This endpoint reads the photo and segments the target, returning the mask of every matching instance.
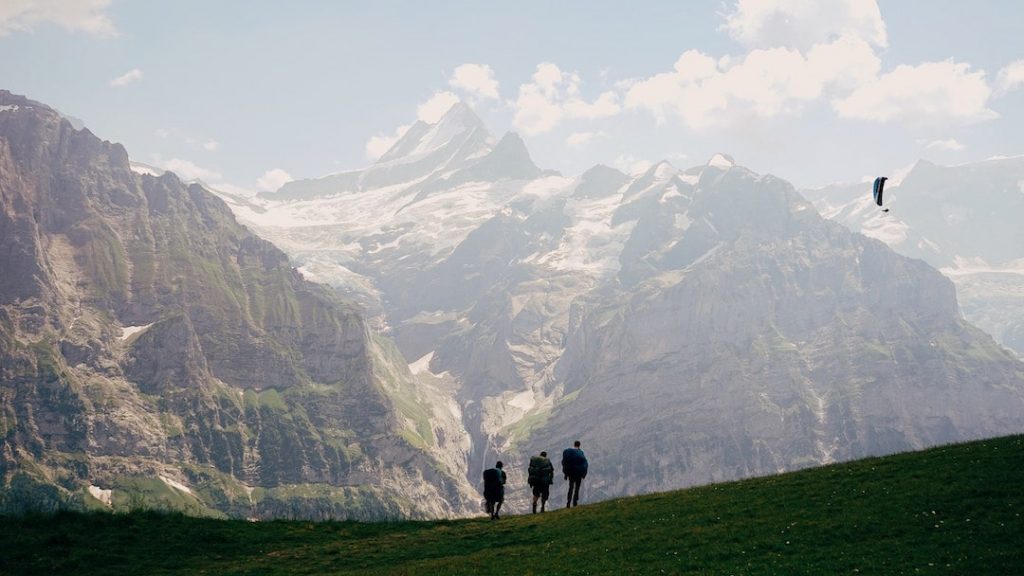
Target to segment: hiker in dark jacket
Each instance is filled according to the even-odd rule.
[[[499,512],[503,502],[504,491],[504,487],[506,480],[506,474],[503,470],[503,463],[499,460],[493,468],[483,471],[484,489],[484,496],[486,503],[486,510],[493,520],[499,519]]]
[[[553,484],[554,470],[552,463],[548,458],[546,451],[542,451],[539,456],[535,456],[531,457],[528,470],[528,483],[532,488],[533,497],[532,502],[532,512],[536,514],[538,498],[541,502],[541,512],[544,512],[546,503],[549,497],[549,486]]]
[[[569,486],[566,507],[575,506],[578,504],[580,486],[588,471],[588,462],[581,448],[581,443],[577,440],[574,444],[573,448],[568,448],[563,451],[561,464],[564,478],[569,481]]]

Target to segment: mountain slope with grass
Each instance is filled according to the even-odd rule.
[[[238,224],[225,203],[196,184],[185,184],[169,172],[156,177],[132,169],[125,148],[73,127],[49,106],[0,90],[0,320],[0,511],[97,508],[116,511],[151,508],[236,517],[351,518],[436,517],[462,513],[475,497],[458,466],[433,456],[445,442],[461,445],[458,433],[441,434],[451,412],[432,414],[404,361],[396,362],[392,344],[374,332],[359,309],[324,286],[305,280],[282,251]]]
[[[1013,436],[828,466],[781,475],[611,501],[535,515],[508,516],[498,521],[479,519],[451,521],[377,523],[297,522],[250,523],[147,514],[105,515],[62,514],[55,517],[0,518],[0,573],[23,574],[303,574],[816,574],[1015,574],[1024,563],[1024,497],[1019,487],[1024,484],[1024,436]]]

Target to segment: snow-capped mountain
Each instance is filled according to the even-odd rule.
[[[474,443],[464,466],[473,481],[484,463],[501,456],[514,471],[533,450],[554,450],[580,436],[594,457],[593,494],[602,497],[763,473],[1024,428],[1024,365],[960,318],[953,286],[934,270],[825,219],[783,179],[751,173],[723,153],[686,170],[661,161],[636,178],[600,165],[575,178],[537,170],[520,138],[510,133],[495,144],[467,106],[459,105],[436,124],[417,124],[376,163],[366,169],[290,184],[247,205],[234,204],[236,217],[284,249],[308,278],[333,284],[361,302],[396,343],[431,398],[460,417]]]
[[[884,213],[871,202],[870,184],[838,185],[801,192],[813,201],[822,214],[866,235],[882,240],[899,253],[928,261],[956,283],[962,308],[966,318],[995,336],[1004,345],[1024,357],[1024,225],[1024,157],[1013,157],[949,167],[939,166],[926,161],[918,162],[904,179],[886,188],[888,213]]]

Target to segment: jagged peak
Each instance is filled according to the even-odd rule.
[[[629,179],[629,176],[623,172],[613,167],[603,164],[597,164],[584,172],[580,177],[582,181],[590,181],[598,178],[611,177],[625,181]]]
[[[469,105],[461,101],[456,101],[434,125],[439,125],[447,123],[460,123],[466,126],[478,126],[483,127],[484,123]]]
[[[661,160],[648,169],[644,176],[649,175],[656,179],[660,180],[668,178],[678,172],[679,170],[667,160]]]
[[[706,166],[723,169],[728,169],[733,167],[736,165],[734,159],[729,155],[722,153],[716,153],[710,158],[706,164]]]
[[[465,140],[477,132],[484,136],[480,141],[493,142],[483,122],[468,105],[460,101],[453,104],[443,116],[434,123],[417,120],[393,146],[378,160],[378,164],[388,163],[410,158],[417,158],[444,147],[453,142]],[[489,152],[489,147],[483,147],[479,152],[484,153]]]
[[[517,133],[509,131],[505,133],[501,139],[494,147],[490,154],[493,157],[513,156],[519,158],[523,158],[532,165],[534,164],[524,141]]]
[[[589,169],[580,176],[579,183],[573,191],[573,196],[581,198],[603,198],[616,193],[631,180],[629,176],[621,171],[603,164],[597,164]]]

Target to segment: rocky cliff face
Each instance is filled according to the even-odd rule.
[[[825,221],[785,182],[735,168],[704,170],[691,190],[664,203],[659,211],[642,214],[672,222],[673,215],[686,214],[685,225],[660,234],[649,229],[644,271],[581,308],[579,325],[568,335],[566,349],[555,369],[571,401],[553,410],[545,423],[524,443],[537,451],[578,435],[589,441],[591,457],[605,467],[590,485],[595,498],[711,482],[1009,432],[1023,428],[1024,370],[1019,362],[959,316],[953,284],[922,262],[899,257],[882,244]]]
[[[469,175],[479,156],[450,163],[427,176],[381,188],[349,187],[329,193],[330,181],[304,182],[301,200],[285,195],[262,199],[258,207],[234,204],[235,214],[293,254],[304,271],[356,294],[374,310],[375,321],[392,335],[420,382],[435,384],[434,405],[454,404],[473,438],[466,474],[472,482],[497,457],[509,462],[510,487],[523,487],[526,456],[543,449],[553,453],[580,437],[594,464],[587,485],[595,498],[768,473],[837,460],[1024,430],[1024,365],[960,317],[953,285],[924,263],[896,255],[884,245],[827,221],[785,181],[749,172],[722,155],[684,171],[662,162],[636,178],[599,165],[577,179],[502,168]],[[428,125],[389,152],[381,163],[399,163],[432,129]],[[352,173],[356,182],[378,168]],[[478,135],[477,122],[462,122]]]
[[[65,507],[166,507],[198,513],[256,517],[350,517],[441,516],[464,512],[471,496],[461,469],[431,453],[456,454],[464,440],[457,435],[439,436],[417,406],[418,390],[404,362],[396,364],[391,344],[373,333],[360,313],[324,287],[304,280],[281,251],[237,224],[226,204],[197,185],[186,186],[170,173],[157,177],[133,173],[124,149],[71,126],[47,106],[0,91],[0,289],[0,509]],[[440,430],[454,417],[433,417]]]
[[[947,167],[920,160],[902,181],[891,181],[885,192],[890,212],[884,213],[870,202],[870,185],[836,185],[803,192],[826,216],[852,229],[883,241],[899,253],[924,260],[939,269],[956,284],[961,307],[966,318],[994,336],[997,341],[1024,358],[1024,229],[1019,224],[1024,218],[1024,156]]]

